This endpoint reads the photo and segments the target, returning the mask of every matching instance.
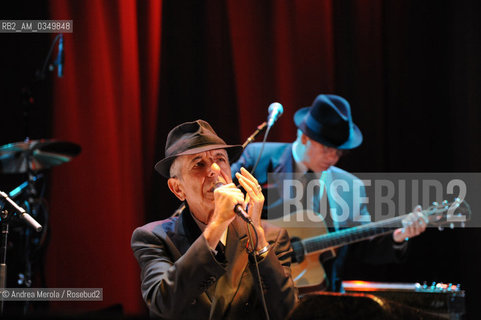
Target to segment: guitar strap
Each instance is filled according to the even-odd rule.
[[[321,179],[320,185],[315,187],[317,188],[314,190],[313,205],[313,210],[319,214],[324,217],[324,222],[326,226],[329,233],[336,231],[335,225],[331,215],[331,212],[328,198],[327,191],[326,183]],[[329,250],[320,254],[319,258],[320,262],[323,266],[326,273],[326,277],[324,282],[322,285],[326,289],[331,286],[330,282],[330,278],[332,274],[334,260],[332,259],[336,256],[336,252],[333,250]]]
[[[336,231],[335,225],[331,215],[331,212],[327,192],[326,183],[321,179],[320,184],[315,186],[314,191],[313,203],[312,204],[313,211],[317,213],[323,217],[325,225],[328,227],[328,231],[331,232]]]

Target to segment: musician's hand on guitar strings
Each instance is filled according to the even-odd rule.
[[[408,214],[406,218],[402,220],[403,228],[399,228],[394,231],[393,236],[393,241],[400,243],[404,241],[419,235],[426,230],[427,224],[429,220],[422,212],[422,208],[418,204],[414,209],[412,213]]]

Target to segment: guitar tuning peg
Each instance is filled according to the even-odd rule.
[[[450,229],[454,229],[454,223],[450,223]]]
[[[444,229],[444,227],[440,226],[438,228],[439,231],[443,231]]]
[[[442,201],[443,206],[444,205],[447,205],[449,203],[447,202],[449,201],[446,200]]]
[[[462,221],[460,225],[463,229],[465,227],[465,223],[463,222]]]
[[[434,206],[438,206],[440,204],[437,202],[432,202],[433,207]]]

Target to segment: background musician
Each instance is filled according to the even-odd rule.
[[[296,140],[292,143],[266,143],[260,160],[253,174],[261,185],[265,186],[265,193],[269,194],[269,188],[277,188],[268,182],[268,172],[280,175],[287,173],[307,174],[311,177],[317,177],[328,186],[334,181],[340,179],[351,185],[356,184],[362,186],[358,197],[365,197],[365,187],[357,177],[335,166],[343,153],[359,146],[363,139],[360,129],[353,122],[348,101],[339,96],[330,94],[320,94],[315,99],[312,106],[299,109],[294,116],[294,122],[298,129]],[[328,280],[325,284],[329,290],[336,291],[341,290],[341,283],[345,260],[348,254],[359,261],[376,264],[398,262],[406,252],[407,244],[406,239],[414,237],[425,231],[426,225],[426,218],[419,212],[421,207],[417,207],[406,219],[404,228],[398,228],[391,234],[379,237],[350,246],[344,246],[338,249],[336,259],[324,262]],[[334,217],[327,215],[325,220],[331,232],[347,227],[356,225],[355,217],[369,215],[366,204],[358,199],[353,199],[353,193],[340,193],[349,208],[348,218],[340,221]],[[232,171],[236,172],[241,167],[251,170],[255,163],[262,144],[255,143],[247,146],[239,160],[232,165]],[[341,210],[339,204],[330,193],[328,187],[318,191],[322,194],[314,197],[315,202],[327,196],[328,213],[334,209]],[[282,201],[267,198],[263,214],[271,216],[268,212],[275,212],[281,210]]]

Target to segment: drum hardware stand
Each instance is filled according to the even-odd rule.
[[[2,209],[0,214],[1,222],[0,220],[2,236],[1,234],[0,257],[0,289],[6,289],[7,271],[6,257],[7,251],[7,242],[8,238],[9,222],[10,216],[8,210]],[[9,196],[9,195],[2,191],[0,191],[0,196],[5,202],[10,204],[13,209],[18,212],[19,216],[28,224],[32,227],[38,232],[42,230],[42,226],[33,218],[22,208],[15,203]],[[3,314],[4,310],[4,305],[3,294],[2,296],[0,306],[0,314]]]
[[[0,289],[6,289],[6,283],[7,277],[6,279],[7,271],[6,258],[7,248],[8,226],[7,217],[8,219],[8,211],[2,209],[0,213],[1,225],[1,229],[2,235],[1,233],[0,252]],[[0,305],[0,315],[3,315],[4,311],[4,303],[3,296],[2,294]]]
[[[28,150],[26,155],[27,173],[27,180],[23,183],[14,189],[7,195],[10,199],[22,197],[18,203],[22,202],[25,209],[25,214],[29,214],[36,218],[42,213],[40,217],[44,226],[43,228],[35,220],[35,223],[28,223],[29,227],[24,227],[20,233],[20,239],[23,238],[23,255],[24,259],[22,263],[24,269],[17,270],[16,281],[20,287],[30,288],[33,282],[32,265],[36,260],[33,254],[41,250],[48,230],[48,209],[42,207],[43,199],[43,190],[45,185],[43,180],[39,192],[34,183],[44,176],[43,174],[37,173],[32,169],[33,157],[33,150]],[[28,313],[31,304],[28,300],[23,303],[22,307],[24,316]],[[43,231],[38,237],[33,235],[30,226],[37,232]],[[39,272],[40,282],[44,282],[44,274]],[[7,232],[8,234],[8,225]]]
[[[23,233],[19,234],[24,238],[24,273],[19,273],[17,283],[26,287],[32,287],[32,253],[41,249],[47,234],[48,216],[48,209],[41,203],[45,203],[43,196],[45,185],[43,181],[40,193],[36,188],[35,182],[44,176],[38,170],[46,169],[67,162],[80,153],[81,147],[72,143],[53,140],[30,140],[30,114],[35,103],[34,90],[41,81],[45,80],[48,66],[48,71],[53,71],[56,66],[58,70],[58,76],[62,78],[63,72],[62,68],[63,60],[63,34],[58,34],[51,45],[47,55],[41,68],[36,70],[33,80],[23,87],[21,91],[22,99],[25,136],[25,141],[5,145],[0,147],[0,173],[27,173],[27,180],[9,193],[0,192],[0,200],[9,204],[19,217],[37,232],[44,230],[37,242],[32,236],[32,231],[29,227],[25,227]],[[0,221],[2,233],[0,247],[0,293],[7,284],[7,267],[6,260],[9,223],[12,214],[1,206]],[[56,43],[60,44],[58,55],[54,62],[49,63]],[[45,229],[29,214],[36,216],[43,212],[42,220]],[[13,200],[22,195],[24,209]],[[4,301],[1,297],[0,315],[4,315]],[[29,306],[29,300],[23,306],[23,314],[27,313]],[[34,250],[32,250],[32,240],[36,241]]]

